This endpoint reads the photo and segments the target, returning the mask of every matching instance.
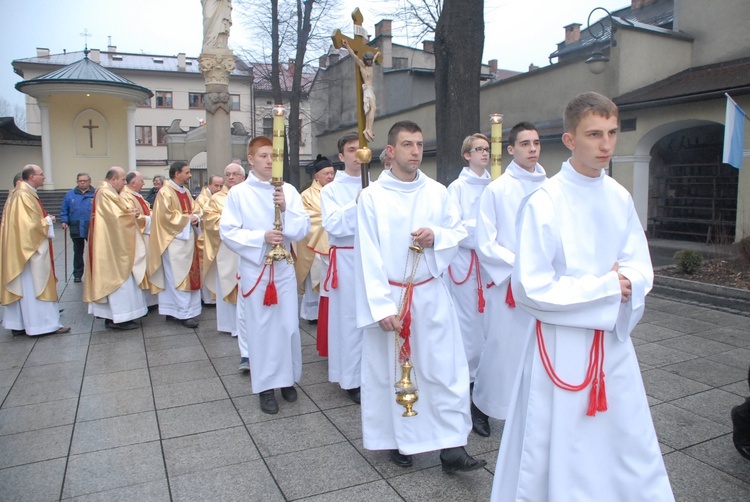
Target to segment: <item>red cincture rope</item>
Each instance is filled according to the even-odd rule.
[[[548,375],[554,384],[561,389],[576,392],[583,390],[591,384],[587,416],[595,416],[597,411],[602,412],[607,410],[604,365],[604,343],[603,330],[596,330],[590,351],[588,368],[584,381],[578,385],[572,385],[565,382],[556,374],[546,349],[542,329],[541,321],[536,320],[536,333],[540,356],[543,365]]]
[[[334,290],[338,288],[337,259],[337,249],[354,249],[353,246],[330,246],[329,253],[329,265],[324,283],[324,289],[327,293],[329,290],[328,285],[330,279],[331,286]]]
[[[276,305],[278,301],[277,293],[274,280],[274,264],[270,263],[269,281],[265,292],[263,306],[269,306]],[[259,284],[269,264],[265,264],[254,285],[248,292],[244,293],[238,285],[238,289],[244,299],[252,294]],[[235,274],[238,281],[241,279],[241,275]]]
[[[420,286],[434,279],[434,276],[418,283],[410,283],[404,284],[393,281],[389,281],[390,285],[407,289],[404,293],[405,298],[402,310],[398,316],[402,322],[402,326],[399,335],[404,341],[399,352],[399,362],[404,363],[411,355],[410,341],[411,329],[411,310],[414,287]]]
[[[463,285],[470,277],[473,268],[476,268],[476,277],[478,301],[478,313],[484,313],[486,303],[484,298],[482,285],[481,272],[478,257],[475,251],[471,249],[471,256],[470,265],[466,276],[462,281],[458,281],[454,278],[451,266],[448,267],[449,276],[455,285]]]
[[[509,307],[510,308],[515,308],[516,304],[514,298],[511,285],[511,283],[509,280],[506,296],[505,302]]]

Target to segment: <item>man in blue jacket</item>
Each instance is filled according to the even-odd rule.
[[[66,194],[62,204],[61,213],[62,229],[70,229],[70,234],[73,244],[73,270],[74,282],[81,282],[84,269],[84,249],[88,234],[89,224],[95,190],[91,186],[91,177],[85,173],[78,173],[77,178],[77,186]]]

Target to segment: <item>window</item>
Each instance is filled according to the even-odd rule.
[[[240,110],[240,96],[238,95],[232,94],[231,97],[231,110]]]
[[[136,145],[145,145],[152,146],[152,130],[151,126],[135,126]]]
[[[265,117],[267,118],[263,118],[263,135],[268,137],[272,137],[273,135],[273,118],[271,117]]]
[[[205,108],[204,97],[204,93],[189,93],[189,108],[196,109],[200,109]]]
[[[156,108],[172,108],[172,92],[168,91],[155,91],[156,103]]]
[[[392,68],[395,69],[399,69],[408,68],[408,58],[404,57],[393,57],[392,60]]]
[[[141,102],[136,106],[141,107],[151,108],[151,98],[148,98]]]
[[[166,137],[167,132],[169,128],[169,126],[156,126],[157,146],[163,146],[167,144]]]

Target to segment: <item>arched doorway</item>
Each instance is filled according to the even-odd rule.
[[[648,222],[649,235],[655,238],[696,241],[710,243],[729,243],[734,241],[736,222],[738,178],[738,170],[721,163],[723,135],[723,126],[719,124],[705,124],[680,129],[665,135],[654,144],[650,151],[649,179]]]

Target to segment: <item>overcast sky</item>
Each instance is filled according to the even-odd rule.
[[[11,60],[36,56],[36,47],[49,48],[52,53],[82,50],[85,42],[81,34],[86,28],[92,36],[88,38],[89,47],[106,50],[111,35],[111,43],[124,52],[172,55],[183,52],[193,57],[199,55],[202,39],[202,13],[200,0],[27,0],[23,2],[0,0],[3,14],[0,18],[0,96],[13,103],[23,103],[23,95],[14,89],[14,84],[22,79],[12,71]],[[500,68],[526,72],[530,63],[542,66],[549,64],[548,56],[564,38],[563,26],[576,22],[586,26],[587,14],[595,7],[600,6],[612,11],[630,5],[628,0],[485,0],[485,47],[482,60],[498,59]],[[374,34],[374,25],[379,19],[374,12],[383,8],[380,2],[374,10],[364,6],[373,5],[372,1],[344,0],[339,23],[346,33],[351,34],[351,11],[358,5],[365,16],[364,26],[370,34]],[[230,45],[237,47],[249,36],[236,20],[231,32]]]

